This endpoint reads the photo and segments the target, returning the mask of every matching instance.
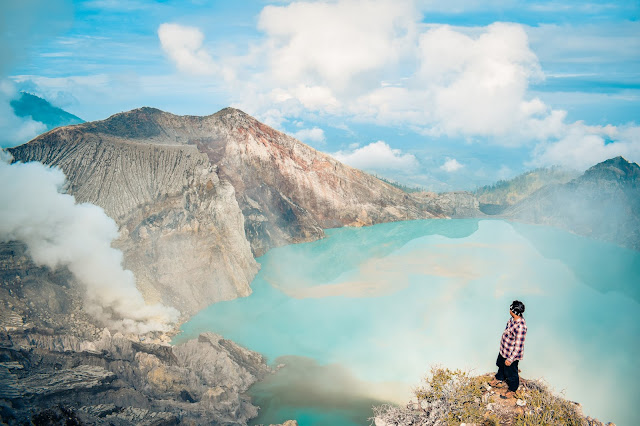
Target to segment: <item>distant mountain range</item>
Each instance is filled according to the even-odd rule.
[[[48,130],[62,126],[77,124],[85,122],[82,119],[59,108],[52,105],[44,99],[26,92],[21,92],[19,98],[11,101],[10,104],[13,109],[15,114],[20,117],[30,117],[34,120],[45,124]]]
[[[568,170],[557,166],[548,168],[540,168],[526,172],[514,178],[507,180],[500,180],[494,184],[481,187],[474,191],[480,204],[480,209],[487,214],[496,214],[501,212],[509,206],[517,203],[532,194],[536,191],[545,186],[553,184],[563,184],[579,176],[579,172],[572,170]]]
[[[639,166],[621,157],[616,157],[595,165],[582,174],[557,167],[537,169],[508,180],[480,188],[474,192],[479,202],[479,210],[488,215],[513,220],[562,228],[577,234],[614,243],[621,246],[640,250],[640,188],[638,184]]]
[[[533,223],[560,227],[582,235],[604,240],[635,249],[640,251],[640,168],[636,163],[632,163],[621,157],[616,157],[593,166],[582,175],[566,183],[560,184],[550,184],[541,188],[504,211],[503,217]]]

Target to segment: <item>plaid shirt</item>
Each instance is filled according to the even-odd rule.
[[[517,322],[512,316],[508,322],[502,336],[500,344],[500,355],[512,363],[516,360],[522,360],[524,353],[524,344],[527,331],[527,326],[524,318],[520,318]]]

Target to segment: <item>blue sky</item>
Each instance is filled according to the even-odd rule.
[[[36,94],[86,120],[97,120],[141,106],[152,106],[176,114],[209,115],[230,104],[351,165],[400,182],[436,190],[469,189],[515,175],[531,168],[555,164],[582,169],[618,154],[640,162],[640,2],[477,1],[336,0],[332,1],[195,1],[97,0],[76,2],[29,0],[1,5],[0,128],[4,135],[4,146],[25,142],[43,130],[39,123],[12,116],[8,103],[21,89]]]

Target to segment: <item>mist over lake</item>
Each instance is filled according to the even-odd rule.
[[[302,424],[368,424],[372,404],[407,401],[412,386],[417,385],[433,365],[465,369],[477,374],[493,371],[499,340],[508,317],[508,306],[514,298],[525,302],[528,330],[521,376],[528,379],[542,378],[558,393],[563,390],[567,398],[582,403],[585,414],[620,424],[638,424],[640,417],[634,407],[640,392],[638,358],[640,327],[640,253],[552,228],[496,220],[450,219],[390,223],[370,227],[329,230],[324,240],[273,249],[258,259],[262,269],[253,282],[251,296],[214,304],[185,323],[175,342],[184,341],[210,330],[265,355],[272,364],[285,364],[277,373],[254,386],[251,393],[262,414],[254,422],[269,424],[295,418]]]

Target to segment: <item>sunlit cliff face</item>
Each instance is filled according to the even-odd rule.
[[[267,356],[272,361],[281,356],[297,356],[287,360],[293,370],[312,360],[323,373],[308,376],[310,381],[342,369],[356,407],[364,400],[404,400],[409,391],[433,365],[470,369],[478,374],[493,370],[500,336],[509,317],[508,306],[516,298],[528,306],[524,316],[529,327],[521,369],[524,377],[545,379],[557,390],[565,389],[568,398],[582,402],[586,413],[615,422],[632,421],[631,400],[618,392],[609,394],[608,390],[624,389],[623,395],[635,395],[640,389],[629,372],[639,372],[634,360],[640,345],[634,337],[640,330],[637,282],[640,277],[640,255],[634,251],[572,235],[556,229],[490,220],[432,220],[379,225],[370,228],[331,230],[328,238],[317,242],[274,249],[259,259],[262,269],[252,285],[254,293],[248,298],[215,304],[186,323],[181,340],[204,330],[213,330]],[[303,403],[299,398],[287,399],[296,383],[284,369],[269,386],[255,388],[259,399],[270,406],[270,413],[321,412],[314,400],[327,400],[334,389]],[[257,420],[274,422],[277,418],[265,417]],[[314,392],[327,387],[318,382]],[[590,392],[596,383],[601,392]],[[615,363],[603,362],[614,356]],[[612,355],[610,347],[619,348]]]

